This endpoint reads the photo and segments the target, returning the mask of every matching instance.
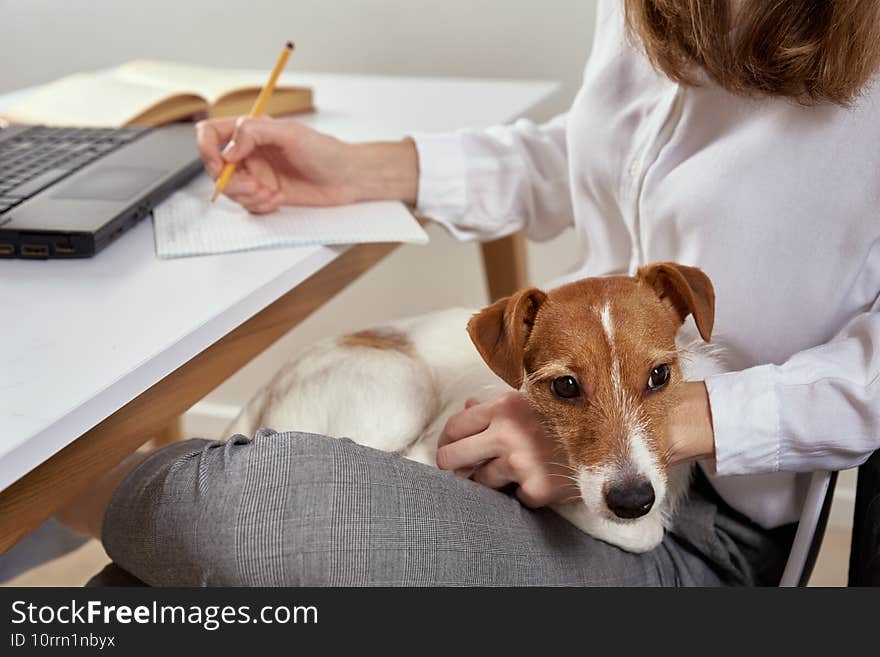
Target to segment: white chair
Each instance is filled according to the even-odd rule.
[[[806,586],[811,574],[824,536],[838,473],[822,471],[812,473],[803,509],[800,516],[796,533],[779,586],[784,587]]]

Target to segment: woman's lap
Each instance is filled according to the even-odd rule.
[[[191,440],[169,447],[148,458],[120,486],[105,515],[103,538],[106,549],[117,564],[151,585],[276,585],[291,586],[502,585],[706,585],[771,583],[781,570],[785,544],[724,509],[716,497],[698,487],[681,507],[676,526],[654,552],[633,555],[583,534],[549,510],[529,511],[514,498],[448,473],[343,440],[305,434],[261,431],[252,441],[238,435],[226,442]]]

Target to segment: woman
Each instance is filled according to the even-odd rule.
[[[717,332],[729,348],[734,372],[690,384],[690,394],[673,418],[673,461],[699,459],[703,473],[660,547],[644,555],[629,554],[580,533],[540,507],[569,497],[562,479],[552,476],[553,453],[525,405],[493,401],[468,407],[450,421],[438,458],[444,473],[343,441],[292,433],[223,442],[189,441],[161,450],[133,470],[129,462],[91,492],[79,520],[99,533],[114,561],[150,584],[568,584],[772,584],[778,581],[801,503],[801,472],[857,466],[880,444],[880,91],[873,76],[880,63],[880,5],[870,0],[705,3],[688,0],[601,1],[595,40],[581,90],[568,114],[540,127],[526,121],[485,131],[418,136],[395,143],[345,144],[290,120],[218,120],[199,124],[198,139],[208,172],[216,178],[225,160],[241,164],[225,192],[253,212],[266,213],[285,203],[325,205],[372,199],[400,199],[464,239],[492,239],[520,230],[541,241],[573,225],[582,245],[582,263],[567,279],[628,272],[647,262],[670,260],[701,267],[712,277],[718,296]],[[512,487],[531,510],[492,488]],[[449,472],[478,466],[470,482]]]

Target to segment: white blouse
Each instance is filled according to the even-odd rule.
[[[494,239],[523,229],[531,239],[546,240],[572,225],[582,248],[578,267],[553,285],[583,277],[635,272],[640,265],[657,261],[675,261],[700,267],[713,279],[717,297],[716,333],[735,371],[707,379],[715,433],[716,460],[702,465],[726,500],[767,528],[797,519],[800,506],[798,472],[847,469],[863,462],[880,444],[880,83],[873,81],[850,109],[827,104],[807,108],[785,99],[750,99],[733,95],[707,80],[695,88],[678,85],[653,69],[642,52],[626,40],[620,1],[600,1],[594,44],[581,89],[568,113],[542,126],[523,120],[510,126],[440,135],[414,135],[420,158],[418,211],[442,223],[459,239]]]

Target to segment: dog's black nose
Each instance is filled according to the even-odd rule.
[[[655,500],[654,490],[650,482],[643,478],[629,479],[615,483],[606,488],[605,499],[608,506],[615,515],[621,518],[630,519],[641,517],[649,512]]]

